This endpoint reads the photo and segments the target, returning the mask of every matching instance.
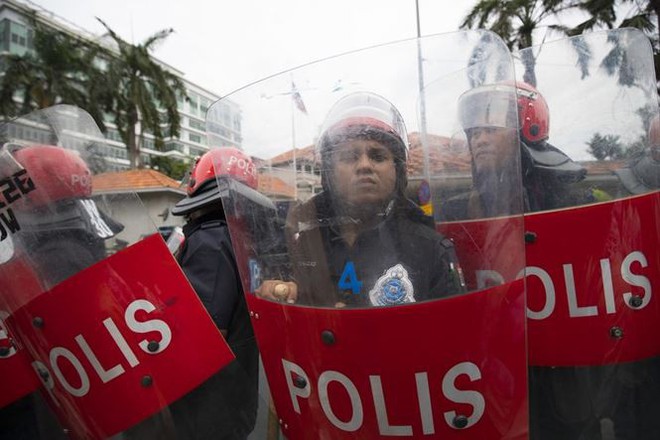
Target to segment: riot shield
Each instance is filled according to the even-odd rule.
[[[523,173],[529,213],[525,215],[525,228],[530,238],[527,247],[527,300],[532,438],[622,438],[648,439],[660,437],[660,388],[658,327],[660,307],[652,294],[659,287],[659,192],[660,164],[652,127],[659,111],[652,51],[648,39],[638,30],[621,29],[551,42],[519,52],[516,75],[526,81],[534,81],[538,95],[547,101],[547,108],[536,113],[536,122],[522,121],[521,132],[524,156]],[[536,139],[525,139],[535,124],[539,127]]]
[[[170,404],[194,389],[232,360],[233,356],[146,213],[135,192],[116,189],[122,178],[108,152],[108,147],[92,118],[79,108],[58,105],[13,120],[1,126],[5,143],[0,151],[0,171],[2,175],[1,225],[2,261],[0,265],[1,299],[5,325],[14,335],[12,350],[25,355],[41,383],[41,391],[66,434],[73,438],[105,438],[122,431],[125,438],[165,436]],[[17,370],[8,377],[13,380],[26,372]],[[45,432],[49,438],[58,432]],[[157,413],[159,417],[144,421]]]
[[[442,183],[470,180],[471,161],[465,143],[449,142],[457,130],[459,97],[470,90],[476,51],[485,81],[514,80],[511,55],[498,37],[486,32],[463,32],[398,42],[353,52],[296,68],[241,89],[216,102],[206,114],[210,143],[221,146],[223,117],[227,105],[241,108],[233,126],[241,128],[242,149],[257,163],[260,198],[235,179],[218,181],[226,190],[223,202],[258,344],[281,430],[286,438],[376,438],[390,436],[413,438],[525,438],[527,434],[527,407],[522,224],[519,172],[502,184],[511,198],[509,210],[487,219],[485,215],[468,225],[446,229],[435,215],[443,194]],[[474,281],[480,274],[497,272],[501,274],[497,282],[479,288]],[[513,169],[518,167],[517,149],[513,149]]]

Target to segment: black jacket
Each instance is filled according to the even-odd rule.
[[[356,306],[378,305],[375,298],[397,304],[402,298],[397,296],[409,292],[416,302],[461,293],[465,290],[452,242],[435,231],[421,211],[407,200],[399,202],[372,228],[362,232],[351,247],[338,234],[342,221],[355,221],[334,214],[329,198],[324,192],[294,209],[287,222],[287,234],[293,267],[293,275],[298,286],[298,304],[332,307],[338,302]],[[401,289],[387,299],[383,296],[385,285],[396,278],[394,289]],[[387,272],[396,267],[401,278]]]
[[[258,352],[225,220],[218,214],[211,214],[192,221],[184,227],[185,240],[178,259],[184,272],[217,326],[227,330],[227,342],[236,356],[235,360],[196,389],[170,406],[179,439],[243,439],[253,430],[256,418],[258,395]]]

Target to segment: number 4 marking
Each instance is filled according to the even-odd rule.
[[[358,280],[354,265],[352,261],[348,261],[345,265],[343,272],[338,283],[338,287],[343,290],[352,290],[353,294],[359,294],[361,290],[362,286],[362,282]]]

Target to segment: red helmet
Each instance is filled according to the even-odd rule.
[[[14,150],[12,154],[16,161],[25,169],[35,188],[26,195],[26,201],[34,206],[43,206],[61,200],[75,198],[87,198],[91,196],[92,190],[92,176],[90,170],[82,158],[74,151],[50,145],[32,145]]]
[[[223,147],[212,149],[197,159],[193,165],[186,189],[187,197],[177,203],[172,209],[172,215],[184,215],[203,206],[220,199],[221,195],[217,183],[216,177],[226,176],[236,180],[255,190],[257,189],[258,183],[256,168],[250,157],[237,148],[231,147]]]
[[[466,92],[459,98],[459,115],[463,129],[487,126],[515,128],[519,127],[521,136],[524,141],[532,144],[548,139],[549,135],[549,108],[543,96],[533,87],[527,83],[506,81],[477,87]],[[515,107],[517,107],[517,122],[515,116]],[[514,108],[514,100],[516,104]]]
[[[523,82],[516,82],[516,90],[518,98],[518,112],[522,138],[529,143],[536,143],[548,139],[549,135],[549,109],[545,98],[532,86]]]

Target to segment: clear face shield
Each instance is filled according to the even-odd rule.
[[[407,140],[406,128],[400,113],[388,100],[374,93],[362,92],[357,92],[348,95],[337,102],[330,110],[324,122],[322,130],[323,136],[333,136],[343,131],[349,126],[359,126],[368,127],[388,133],[403,140]]]
[[[517,100],[516,89],[509,85],[494,84],[479,87],[465,92],[459,99],[459,116],[461,125],[468,134],[470,129],[486,127],[495,128],[503,128],[516,129],[518,125],[517,108]]]

